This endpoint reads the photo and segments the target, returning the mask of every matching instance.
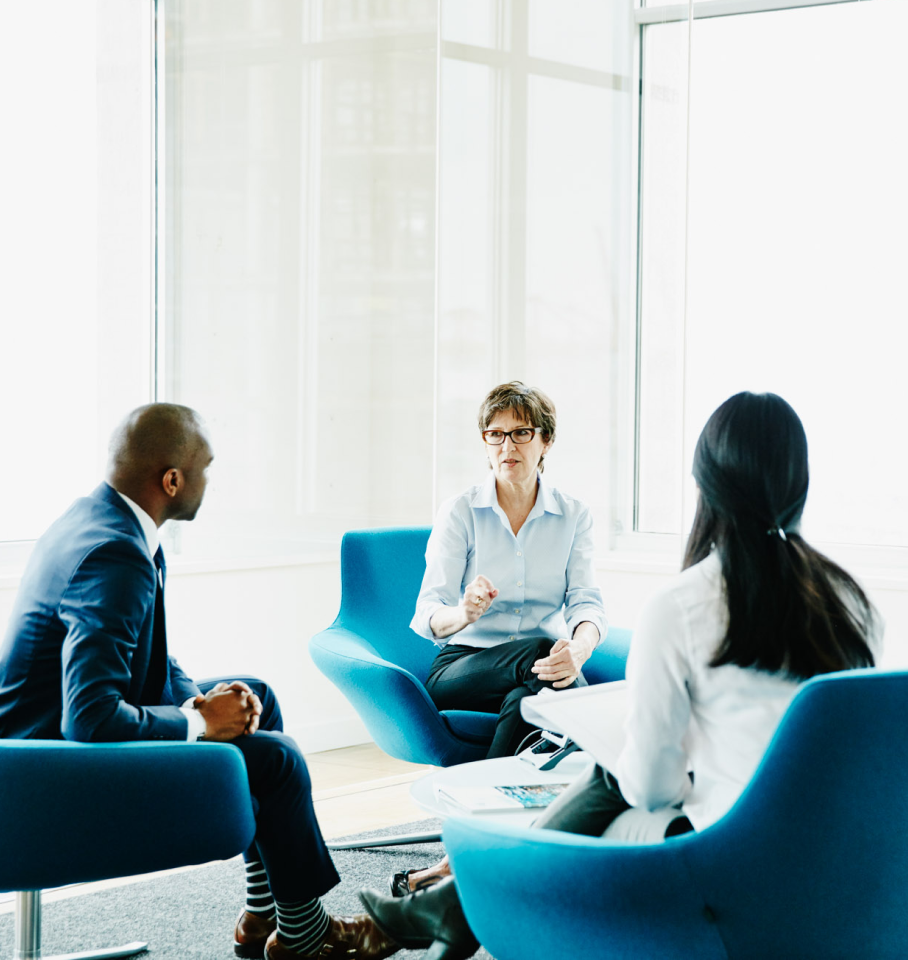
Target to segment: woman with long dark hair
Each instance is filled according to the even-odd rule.
[[[878,618],[863,590],[849,574],[809,545],[799,532],[808,486],[807,442],[801,422],[789,404],[774,394],[738,393],[715,410],[701,434],[694,457],[693,474],[699,488],[699,502],[680,575],[646,604],[634,634],[627,666],[630,707],[626,723],[627,741],[613,772],[594,765],[535,822],[537,827],[648,842],[711,825],[730,809],[754,773],[785,710],[804,679],[833,671],[872,666],[880,630]],[[364,890],[362,900],[382,929],[405,947],[436,945],[432,957],[450,960],[469,956],[477,946],[457,905],[456,888],[450,879],[401,901]]]
[[[700,435],[694,455],[693,476],[701,491],[680,577],[647,604],[635,634],[627,667],[631,706],[627,723],[628,741],[614,772],[630,805],[650,811],[681,803],[694,828],[709,826],[730,808],[754,772],[777,725],[801,682],[820,673],[874,665],[871,641],[877,633],[875,613],[862,589],[848,573],[809,545],[799,533],[808,487],[807,441],[801,421],[790,405],[778,395],[744,393],[731,397],[714,412]]]

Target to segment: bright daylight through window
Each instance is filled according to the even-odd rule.
[[[2,324],[0,328],[0,444],[5,462],[0,478],[0,541],[32,540],[78,496],[90,492],[102,476],[109,432],[125,411],[151,398],[152,290],[152,3],[114,0],[33,0],[5,5],[0,44],[0,106],[6,147],[0,157],[0,245],[2,249]]]
[[[908,295],[903,272],[908,256],[908,139],[904,135],[904,38],[908,29],[908,5],[898,0],[875,0],[693,20],[689,39],[687,21],[660,23],[660,9],[645,10],[653,25],[642,26],[643,76],[638,525],[640,531],[683,534],[691,522],[696,494],[688,477],[696,437],[709,414],[727,396],[742,389],[775,391],[790,401],[803,419],[811,447],[812,489],[804,519],[809,538],[834,543],[908,546],[908,502],[902,489],[908,460],[902,425],[908,402],[904,357],[908,349]],[[689,154],[687,150],[687,48],[690,52]]]
[[[4,470],[0,541],[29,540],[102,475],[108,432],[123,412],[154,397],[195,405],[211,424],[217,457],[207,504],[197,523],[168,534],[171,555],[286,554],[332,550],[344,528],[430,522],[438,502],[486,475],[475,410],[490,385],[514,378],[543,387],[559,406],[558,440],[545,476],[592,506],[600,556],[614,546],[680,545],[696,501],[689,473],[695,439],[712,408],[738,389],[775,390],[793,403],[808,429],[813,479],[804,532],[821,543],[908,547],[908,502],[900,490],[908,459],[899,429],[906,402],[908,203],[908,141],[902,134],[904,0],[823,3],[759,12],[750,0],[635,5],[608,0],[391,0],[379,6],[304,0],[248,0],[240,4],[178,0],[33,0],[9,7],[0,46],[0,104],[14,149],[1,158],[4,323],[0,367]]]
[[[279,554],[331,550],[345,528],[431,522],[438,501],[485,477],[488,463],[475,426],[478,403],[493,384],[518,377],[550,392],[559,408],[558,446],[546,474],[592,505],[604,546],[618,433],[617,404],[617,324],[630,307],[631,260],[625,255],[633,200],[619,178],[629,175],[631,7],[616,4],[617,20],[599,0],[561,2],[555,22],[549,2],[396,0],[380,5],[264,0],[235,4],[159,0],[158,71],[160,303],[163,343],[162,396],[198,407],[211,422],[217,457],[205,510],[170,549],[188,555],[220,549]],[[250,465],[256,465],[256,496],[248,496]],[[580,45],[559,38],[584,35]]]

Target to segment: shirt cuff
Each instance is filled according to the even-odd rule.
[[[206,729],[206,723],[204,717],[195,709],[184,705],[179,708],[187,718],[187,733],[186,738],[187,742],[195,741],[200,739],[204,736]],[[187,704],[193,701],[188,699]]]
[[[431,627],[431,619],[438,610],[448,605],[441,602],[433,602],[418,605],[409,626],[418,635],[430,640],[440,647],[447,643],[448,638],[437,638],[434,634]]]
[[[608,622],[599,609],[591,605],[578,608],[571,612],[570,618],[566,622],[568,629],[568,636],[572,637],[578,625],[584,621],[588,621],[594,624],[597,628],[599,632],[599,639],[598,643],[600,644],[607,634]]]

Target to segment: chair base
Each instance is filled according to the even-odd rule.
[[[388,837],[370,838],[357,841],[326,842],[326,846],[331,850],[364,849],[364,848],[437,842],[441,842],[441,832],[428,832],[423,833],[399,835]]]
[[[16,891],[15,910],[15,947],[12,960],[106,960],[128,956],[146,951],[148,947],[147,943],[137,941],[122,946],[77,952],[43,958],[41,950],[41,890],[36,890]]]

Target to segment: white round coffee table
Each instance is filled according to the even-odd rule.
[[[514,825],[528,825],[541,813],[541,809],[534,809],[500,812],[483,811],[472,813],[438,796],[437,786],[485,786],[557,783],[571,782],[593,762],[589,755],[578,751],[563,759],[554,770],[543,772],[518,757],[500,758],[461,764],[436,770],[413,782],[410,791],[411,797],[417,805],[434,815],[442,818],[453,815],[490,817]]]

